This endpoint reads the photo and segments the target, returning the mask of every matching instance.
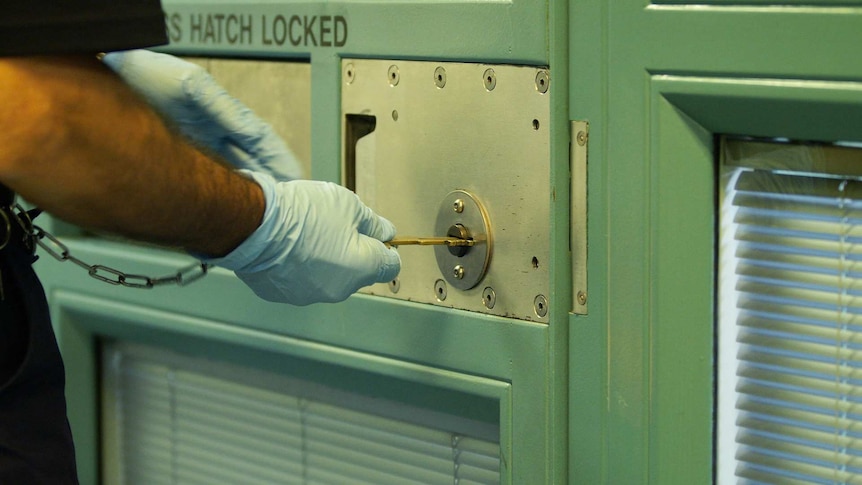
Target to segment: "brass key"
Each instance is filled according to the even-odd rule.
[[[395,247],[405,245],[443,245],[451,247],[470,247],[474,245],[476,241],[472,239],[463,239],[452,237],[396,237],[389,241],[384,242],[389,246]]]

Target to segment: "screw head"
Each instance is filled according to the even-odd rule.
[[[400,78],[400,73],[398,67],[395,65],[391,65],[388,70],[388,79],[390,86],[395,86],[399,84]]]
[[[496,86],[496,81],[497,83],[496,76],[494,70],[489,68],[484,72],[483,77],[483,82],[485,87],[487,91],[492,91]]]
[[[576,140],[579,146],[584,146],[586,143],[587,139],[587,135],[585,131],[579,131],[576,136]]]
[[[349,63],[344,66],[344,71],[343,73],[346,84],[351,84],[355,79],[355,66],[351,63]]]
[[[463,278],[465,274],[465,270],[463,266],[461,265],[456,265],[453,270],[453,276],[457,279],[463,279]]]
[[[390,291],[394,294],[397,294],[400,290],[401,285],[399,280],[400,279],[396,278],[389,282],[389,287]]]
[[[534,311],[538,317],[545,317],[548,312],[548,302],[547,298],[543,295],[537,295],[534,300]]]
[[[579,304],[584,306],[587,302],[587,296],[586,292],[580,290],[577,294],[577,299]]]
[[[490,287],[486,287],[483,292],[482,299],[483,297],[483,303],[486,308],[490,309],[494,308],[496,301],[496,295],[494,290]]]
[[[456,199],[453,204],[453,208],[454,212],[458,213],[462,213],[464,210],[465,205],[463,200],[461,199]]]
[[[435,290],[435,296],[438,301],[442,301],[446,300],[447,296],[447,287],[445,281],[441,279],[437,279],[435,283],[434,292]]]
[[[549,88],[549,75],[548,71],[544,70],[540,70],[537,74],[535,80],[536,88],[539,93],[544,94],[548,92]]]
[[[439,88],[443,88],[446,84],[446,70],[441,66],[435,69],[434,76],[435,85]]]

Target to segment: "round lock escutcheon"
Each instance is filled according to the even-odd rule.
[[[484,278],[490,262],[492,249],[491,227],[487,212],[479,200],[473,195],[463,190],[455,190],[447,195],[442,202],[439,209],[435,227],[435,234],[464,239],[472,239],[475,243],[471,246],[455,247],[439,246],[435,247],[435,256],[441,273],[448,284],[456,289],[465,290],[473,288]]]

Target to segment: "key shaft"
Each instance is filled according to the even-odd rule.
[[[452,237],[396,237],[389,241],[385,242],[387,245],[395,247],[405,245],[443,245],[453,247],[473,246],[476,242],[472,239],[463,239]]]

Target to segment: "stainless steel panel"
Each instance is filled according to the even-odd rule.
[[[310,64],[301,62],[212,58],[186,58],[207,69],[220,85],[255,112],[257,116],[269,123],[278,135],[285,140],[298,159],[306,178],[311,176],[311,71]]]
[[[402,236],[438,236],[435,226],[441,205],[451,192],[461,189],[479,198],[487,211],[494,244],[486,275],[476,286],[466,290],[439,285],[444,278],[431,247],[407,246],[398,248],[403,260],[403,271],[396,282],[364,288],[365,293],[533,321],[548,322],[549,279],[550,163],[550,76],[548,70],[531,67],[435,62],[347,59],[342,61],[342,88],[343,148],[345,184],[354,187],[361,198],[376,211],[394,222]]]

